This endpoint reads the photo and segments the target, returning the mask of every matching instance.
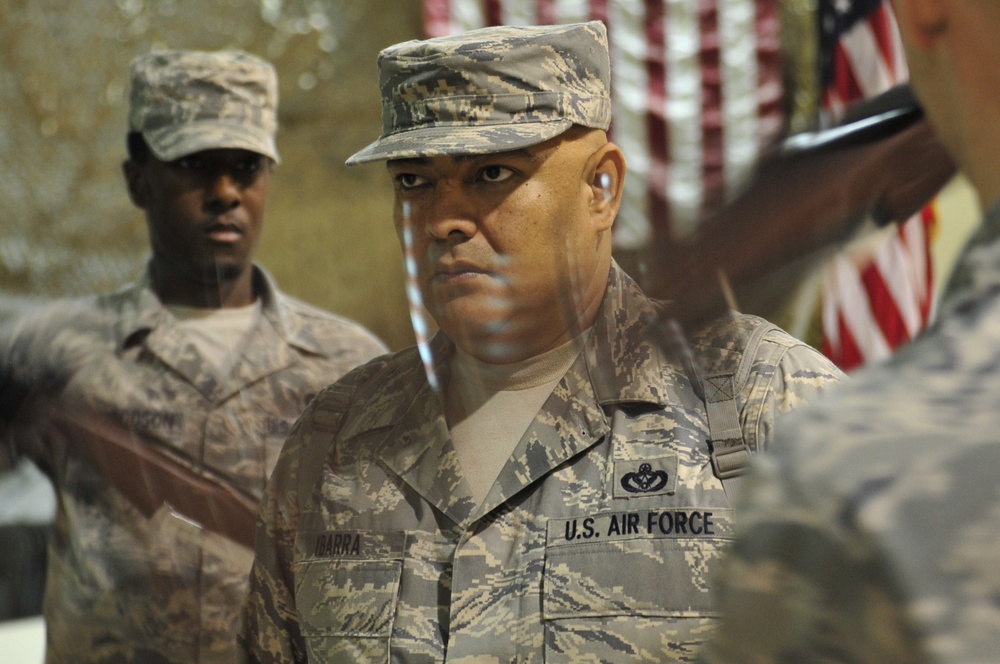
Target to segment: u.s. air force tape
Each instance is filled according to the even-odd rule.
[[[732,508],[697,507],[689,508],[676,508],[612,512],[550,520],[547,527],[547,546],[556,546],[590,542],[623,540],[637,538],[729,538],[732,534]]]

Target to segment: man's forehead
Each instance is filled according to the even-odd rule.
[[[197,151],[183,155],[172,161],[193,160],[191,159],[218,161],[231,161],[251,159],[271,159],[268,156],[261,153],[243,148],[224,148],[213,148]]]

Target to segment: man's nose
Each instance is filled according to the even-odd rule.
[[[478,227],[478,213],[475,199],[460,186],[446,185],[439,185],[436,189],[430,205],[424,214],[426,231],[432,238],[440,240],[457,238],[462,239],[471,237],[476,234]]]
[[[225,171],[216,171],[209,174],[206,190],[206,207],[212,214],[221,214],[239,206],[242,193],[239,183],[233,175]]]

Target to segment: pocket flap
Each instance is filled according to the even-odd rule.
[[[682,535],[668,525],[663,516],[686,511],[637,513],[636,519],[628,518],[628,531],[615,526],[614,515],[602,515],[580,520],[580,527],[568,527],[564,519],[549,522],[543,581],[543,619],[556,619],[589,616],[637,615],[675,617],[701,617],[715,615],[714,603],[710,592],[716,566],[732,534],[731,509],[716,509],[711,512],[701,513],[697,529],[687,527]],[[705,514],[711,514],[710,529],[705,527]],[[686,510],[688,517],[698,512]]]

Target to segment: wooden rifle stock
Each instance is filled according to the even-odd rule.
[[[690,238],[660,242],[651,249],[652,263],[642,284],[651,295],[673,302],[668,315],[691,331],[727,309],[727,287],[739,302],[745,296],[787,289],[789,279],[797,276],[823,251],[832,249],[852,236],[867,218],[882,224],[906,219],[921,209],[957,171],[953,161],[932,131],[907,86],[900,86],[878,97],[851,115],[849,122],[829,130],[792,138],[762,161],[749,185],[733,201],[703,220]]]
[[[165,505],[181,516],[207,531],[219,534],[250,549],[254,546],[257,501],[220,478],[197,471],[165,453],[149,441],[143,440],[111,418],[88,409],[82,408],[49,414],[55,424],[66,433],[74,445],[97,470],[147,518]]]

